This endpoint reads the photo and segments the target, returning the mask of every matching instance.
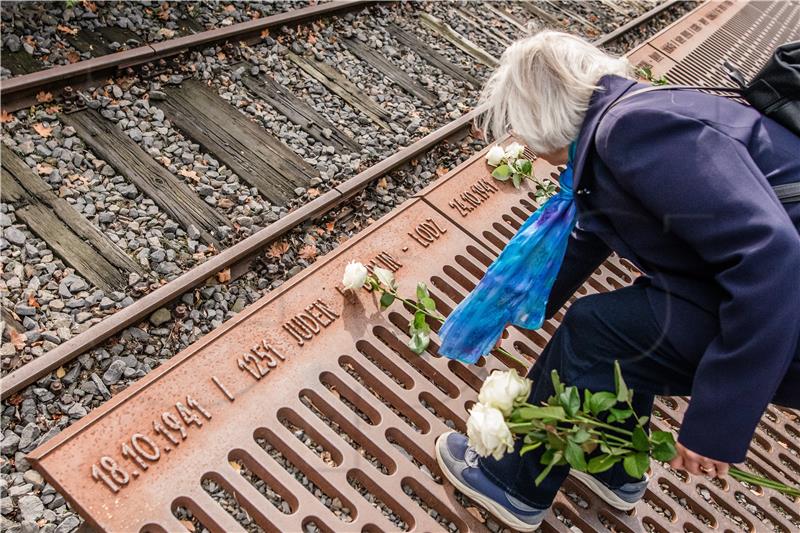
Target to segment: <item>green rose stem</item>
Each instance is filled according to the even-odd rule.
[[[412,307],[417,311],[422,311],[425,315],[435,319],[441,324],[445,321],[438,313],[434,314],[430,311],[411,299],[403,297],[397,294],[396,289],[385,289],[381,286],[381,290],[390,294],[395,298]],[[524,367],[527,367],[526,362],[522,361],[504,349],[499,347],[495,349],[501,354],[509,358],[518,364]]]

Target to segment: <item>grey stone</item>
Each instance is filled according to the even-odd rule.
[[[17,228],[10,226],[5,229],[3,233],[5,238],[10,242],[17,245],[21,245],[25,243],[26,239],[26,235],[22,231]]]
[[[78,528],[80,524],[79,518],[74,515],[68,515],[56,528],[54,533],[70,533]]]
[[[149,317],[149,321],[155,326],[160,326],[172,319],[171,312],[166,308],[161,308],[156,311]]]
[[[7,456],[13,454],[18,448],[20,442],[20,438],[17,434],[10,430],[7,430],[3,437],[0,441],[0,453]]]
[[[126,366],[124,362],[120,360],[117,360],[112,362],[103,375],[102,380],[105,384],[110,385],[114,384],[118,382],[122,376]]]
[[[18,504],[20,513],[24,520],[34,521],[41,517],[45,508],[40,498],[34,495],[28,495],[19,499]]]

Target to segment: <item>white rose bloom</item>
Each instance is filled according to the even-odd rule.
[[[495,408],[478,403],[472,407],[467,423],[467,433],[469,445],[473,447],[480,456],[485,457],[491,455],[498,460],[506,453],[512,451],[514,447],[512,434],[505,421],[502,412]]]
[[[379,267],[373,268],[373,273],[377,279],[381,282],[381,284],[388,288],[394,288],[395,282],[393,273],[389,270]]]
[[[505,153],[504,151],[505,158],[509,161],[513,161],[519,158],[523,154],[524,150],[524,146],[516,142],[513,142],[505,148]]]
[[[355,290],[361,287],[365,282],[368,275],[368,272],[365,266],[359,262],[351,261],[346,265],[342,281],[345,288]]]
[[[483,384],[479,392],[478,401],[483,404],[493,407],[501,411],[505,416],[509,416],[515,403],[521,403],[527,400],[531,389],[531,381],[526,378],[521,377],[514,371],[493,371]]]
[[[486,156],[487,162],[490,165],[495,167],[500,165],[505,154],[504,149],[498,145],[494,145],[489,151]]]

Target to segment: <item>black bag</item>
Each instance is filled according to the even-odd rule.
[[[723,63],[730,76],[740,87],[716,87],[681,85],[661,85],[649,87],[628,93],[617,99],[607,108],[606,112],[620,102],[639,94],[661,90],[672,90],[689,89],[713,91],[720,91],[734,94],[724,95],[735,98],[743,98],[753,107],[799,136],[800,136],[800,41],[783,44],[777,48],[772,56],[753,79],[748,84],[739,70],[727,61]],[[782,203],[800,202],[800,181],[772,187]]]

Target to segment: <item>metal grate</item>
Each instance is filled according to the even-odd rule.
[[[469,292],[520,224],[536,209],[535,195],[493,181],[479,153],[374,226],[360,234],[175,357],[95,411],[30,454],[31,461],[92,525],[108,531],[182,531],[189,526],[217,531],[298,531],[313,524],[321,531],[486,531],[485,517],[439,478],[433,454],[434,438],[449,428],[464,430],[467,413],[486,374],[505,363],[493,356],[472,367],[437,357],[435,334],[429,352],[417,357],[406,348],[409,313],[400,302],[379,313],[374,296],[362,290],[354,297],[340,292],[343,267],[350,259],[395,270],[402,294],[411,294],[417,281],[426,280],[441,310],[447,313]],[[693,480],[656,463],[645,499],[630,513],[613,512],[572,479],[567,481],[545,522],[546,531],[637,531],[796,531],[800,526],[797,503],[771,490],[762,490],[734,481]],[[791,484],[800,479],[800,424],[796,413],[770,407],[756,433],[745,468]],[[557,327],[559,315],[537,331],[511,329],[502,346],[532,363]],[[578,294],[610,290],[630,283],[638,271],[624,259],[613,258],[599,268]],[[653,422],[659,429],[678,428],[687,401],[681,398],[659,398]],[[537,160],[537,175],[555,172]],[[741,12],[758,22],[758,12],[750,7]],[[716,25],[735,20],[735,13]]]

